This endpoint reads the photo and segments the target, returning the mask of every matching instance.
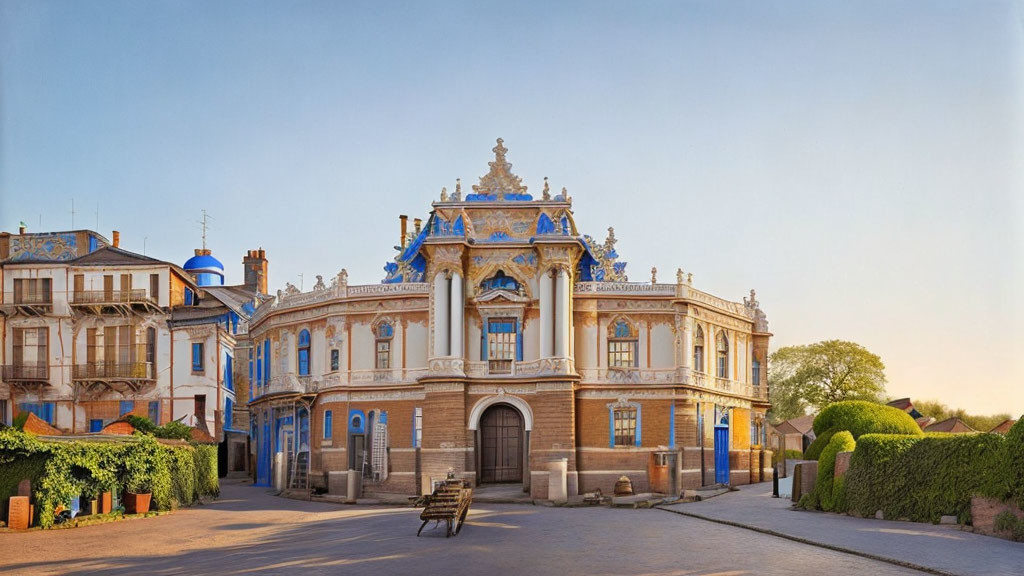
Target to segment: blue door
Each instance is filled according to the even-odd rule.
[[[728,426],[716,426],[714,434],[715,474],[716,483],[725,484],[729,484],[729,430]]]
[[[269,423],[264,423],[262,427],[262,433],[258,445],[257,480],[256,484],[260,486],[270,486],[270,462],[271,458],[270,433],[270,427]]]

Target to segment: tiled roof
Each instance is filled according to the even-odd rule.
[[[989,431],[992,433],[1007,434],[1012,427],[1016,422],[1015,420],[1009,419],[1004,421]]]
[[[959,433],[972,433],[977,432],[958,418],[953,417],[931,425],[926,428],[924,432],[936,432]]]

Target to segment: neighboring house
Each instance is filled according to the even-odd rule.
[[[916,409],[910,399],[911,398],[902,398],[887,403],[887,405],[897,408],[906,412],[913,418],[922,430],[935,422],[935,418],[923,415]]]
[[[815,438],[813,427],[814,415],[804,415],[783,422],[774,426],[776,440],[773,442],[772,449],[777,451],[781,445],[783,450],[794,450],[802,453],[810,444]]]
[[[953,417],[930,425],[924,429],[924,432],[965,433],[974,433],[978,432],[958,418]]]
[[[27,234],[23,227],[18,234],[0,233],[0,378],[0,421],[9,422],[20,412],[28,412],[66,433],[98,432],[127,413],[148,417],[159,425],[175,419],[202,426],[222,441],[224,424],[238,403],[234,398],[231,370],[238,328],[254,309],[256,298],[243,305],[233,287],[204,287],[211,270],[186,270],[174,264],[121,249],[119,233],[114,231],[112,243],[98,233],[86,230]],[[248,418],[244,415],[238,434],[247,436]]]
[[[249,325],[253,354],[252,436],[256,443],[258,484],[302,485],[302,471],[310,470],[313,484],[354,471],[363,476],[365,492],[422,493],[450,473],[475,484],[516,483],[536,498],[546,498],[550,461],[566,458],[570,496],[599,489],[610,495],[619,476],[628,475],[636,492],[668,490],[655,468],[677,464],[681,488],[723,481],[740,485],[760,476],[761,448],[766,442],[768,324],[753,294],[737,303],[696,289],[681,269],[667,281],[628,282],[612,229],[603,243],[578,232],[568,194],[551,192],[545,182],[541,197],[535,200],[512,172],[500,139],[489,171],[465,197],[460,185],[431,204],[426,225],[409,232],[402,216],[398,257],[386,265],[383,284],[349,285],[346,271],[304,293],[289,284],[272,303],[259,306]]]
[[[1012,427],[1018,421],[1009,419],[1004,421],[988,432],[1006,435]]]

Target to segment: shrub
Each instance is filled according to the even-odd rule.
[[[153,434],[157,429],[157,427],[149,418],[135,415],[127,415],[123,419],[134,427],[137,432],[148,434]]]
[[[1006,443],[1005,447],[1006,455],[1003,461],[1001,473],[1002,483],[1002,498],[1014,500],[1019,508],[1024,509],[1024,416],[1022,416],[1006,435]]]
[[[836,503],[842,490],[842,483],[837,486],[834,481],[834,473],[836,457],[839,452],[852,451],[856,448],[856,443],[849,431],[840,431],[832,435],[827,446],[822,452],[818,462],[817,480],[806,507],[811,508],[819,508],[826,511],[836,510]]]
[[[1005,511],[996,516],[994,523],[995,530],[999,532],[1006,532],[1012,539],[1024,542],[1024,520],[1020,519],[1010,511]]]
[[[172,439],[176,439],[188,441],[192,439],[192,429],[188,426],[180,422],[172,421],[164,425],[155,429],[153,433],[157,438]]]
[[[201,496],[215,496],[219,494],[216,445],[162,444],[151,436],[136,435],[117,442],[73,441],[52,441],[42,442],[30,435],[13,429],[0,430],[0,496],[4,501],[15,492],[19,481],[27,476],[32,482],[39,523],[43,528],[52,525],[57,505],[69,506],[72,498],[79,495],[91,497],[120,485],[131,491],[151,491],[155,508],[164,510],[193,503]]]
[[[1005,438],[996,434],[906,436],[900,435],[866,434],[857,440],[857,444],[845,482],[846,510],[872,516],[880,508],[887,518],[907,518],[914,521],[938,522],[942,515],[955,515],[964,524],[970,519],[970,498],[976,495],[995,495],[994,479],[1000,476],[1001,462],[1005,456]]]
[[[844,401],[832,404],[823,409],[814,420],[813,429],[817,437],[804,454],[807,459],[817,459],[828,444],[833,434],[839,431],[849,431],[855,440],[868,433],[922,435],[920,428],[911,416],[905,412],[896,408],[864,401]]]

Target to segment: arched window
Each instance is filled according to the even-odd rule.
[[[637,366],[637,353],[638,343],[637,332],[633,326],[624,319],[616,320],[609,328],[608,341],[608,368],[624,368]]]
[[[697,372],[704,373],[704,333],[701,327],[698,325],[694,336],[693,359],[693,369]]]
[[[304,329],[300,333],[298,339],[298,365],[299,375],[309,375],[310,371],[310,335],[309,331]]]
[[[724,331],[719,331],[716,339],[717,361],[717,376],[721,378],[728,378],[729,376],[728,368],[729,346],[728,340]]]
[[[376,347],[376,358],[375,365],[376,369],[389,369],[391,366],[391,344],[393,336],[393,328],[391,324],[387,322],[380,322],[375,329]]]
[[[489,290],[500,289],[506,290],[514,292],[518,292],[519,288],[519,283],[513,278],[506,275],[503,271],[499,270],[494,276],[481,282],[481,291],[484,292]]]

